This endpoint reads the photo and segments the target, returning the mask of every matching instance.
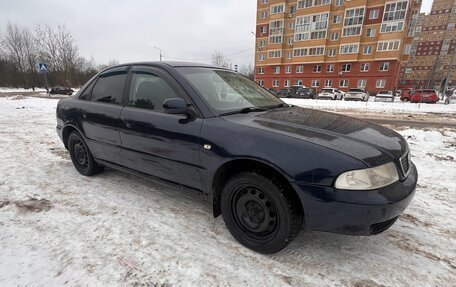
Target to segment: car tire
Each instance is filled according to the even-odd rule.
[[[222,216],[227,227],[234,238],[238,240],[241,244],[250,249],[263,254],[270,254],[278,252],[287,246],[298,234],[302,227],[303,218],[299,198],[277,180],[273,178],[267,177],[255,171],[247,171],[237,174],[229,179],[223,189],[221,197],[221,206]]]
[[[87,176],[91,176],[99,173],[103,171],[104,167],[97,164],[94,159],[89,149],[82,136],[77,132],[72,132],[68,138],[68,142],[67,144],[71,159],[77,171],[81,174]]]
[[[408,99],[406,98],[401,99],[402,102],[408,102]]]

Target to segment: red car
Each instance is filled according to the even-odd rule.
[[[415,103],[420,103],[418,102],[427,103],[436,103],[439,101],[439,97],[437,95],[436,91],[432,89],[426,89],[422,90],[417,90],[411,95],[410,102]]]
[[[413,89],[409,88],[404,88],[406,89],[402,89],[400,100],[404,102],[410,101],[411,100],[411,96],[413,93]]]

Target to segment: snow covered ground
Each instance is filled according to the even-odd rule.
[[[436,104],[429,104],[421,103],[423,104],[404,102],[400,102],[397,97],[393,103],[387,102],[374,102],[374,97],[371,97],[368,102],[346,101],[339,101],[307,99],[282,98],[286,103],[308,108],[313,108],[329,110],[355,110],[372,112],[391,113],[438,113],[442,114],[445,113],[456,114],[456,104],[444,105],[442,101]]]
[[[0,98],[0,286],[176,286],[455,286],[456,272],[456,131],[447,129],[403,129],[398,131],[408,139],[420,176],[416,195],[410,206],[390,230],[374,237],[357,237],[305,231],[282,252],[271,256],[257,254],[239,245],[227,231],[221,218],[213,219],[210,205],[198,194],[168,187],[111,170],[90,178],[80,176],[73,167],[67,152],[55,132],[55,112],[56,100],[35,98]]]

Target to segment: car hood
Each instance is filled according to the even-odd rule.
[[[296,107],[290,107],[271,110],[258,113],[238,114],[222,117],[228,121],[242,125],[277,133],[332,149],[340,152],[362,161],[368,166],[377,166],[382,164],[400,158],[407,150],[407,144],[401,135],[391,130],[370,122],[342,115],[311,109]]]

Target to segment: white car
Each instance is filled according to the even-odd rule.
[[[343,98],[343,96],[340,90],[333,88],[323,88],[320,93],[318,93],[317,99],[321,99],[342,100]]]
[[[352,88],[346,93],[345,98],[345,100],[351,100],[364,101],[368,101],[369,97],[369,93],[367,93],[364,89],[358,88]]]
[[[380,90],[376,96],[375,95],[375,100],[376,102],[380,101],[385,102],[394,102],[394,95],[392,91],[388,90]]]

